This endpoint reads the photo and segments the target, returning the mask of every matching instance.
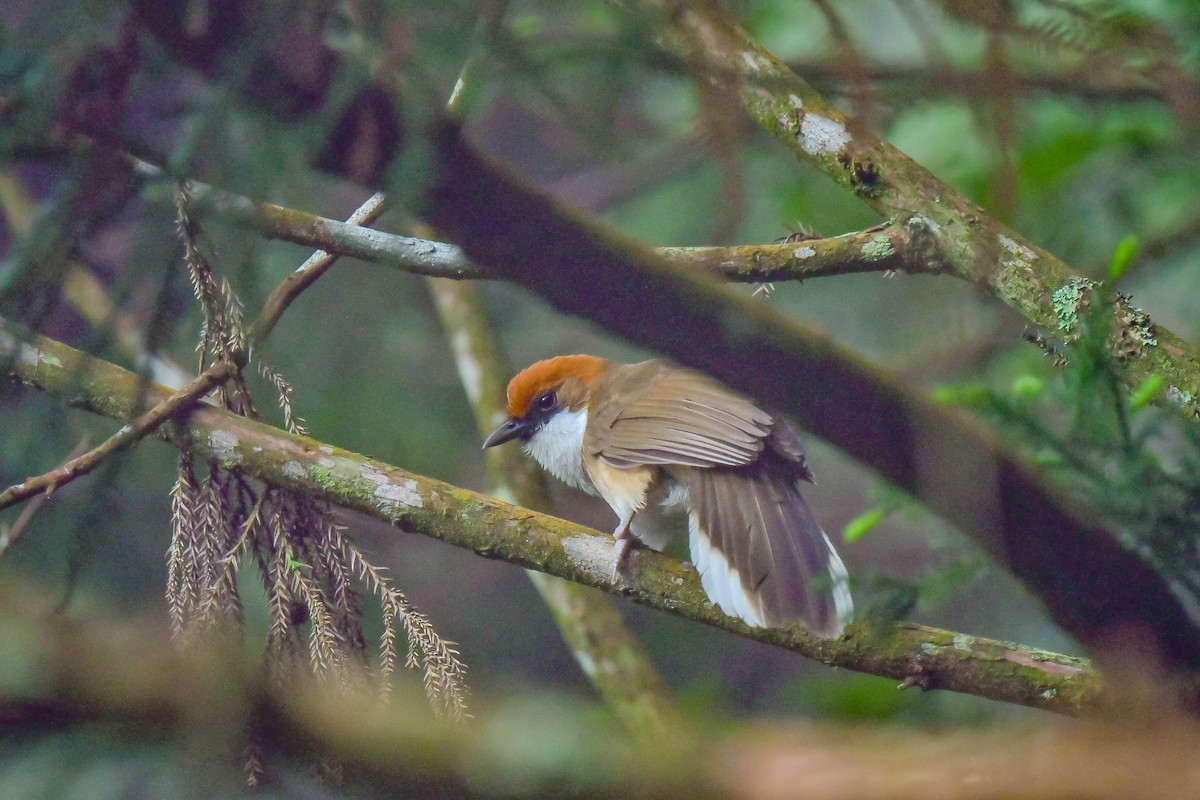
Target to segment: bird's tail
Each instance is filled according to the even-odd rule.
[[[838,636],[854,614],[845,566],[800,493],[796,481],[758,466],[741,469],[691,469],[686,479],[690,501],[689,524],[691,558],[699,572],[706,594],[728,614],[739,617],[751,626],[783,627],[799,619],[815,635],[831,638]]]

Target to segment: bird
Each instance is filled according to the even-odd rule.
[[[657,359],[628,364],[590,355],[561,355],[536,362],[514,376],[507,387],[507,417],[483,442],[484,449],[518,439],[542,468],[571,487],[602,498],[618,516],[614,554],[615,581],[632,540],[661,551],[683,523],[670,520],[686,514],[690,557],[708,597],[726,613],[753,627],[785,627],[797,621],[820,638],[837,638],[854,613],[845,565],[799,491],[801,482],[814,482],[800,439],[784,419],[704,374]]]

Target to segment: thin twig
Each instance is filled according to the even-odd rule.
[[[0,511],[42,492],[47,499],[58,488],[95,470],[105,459],[148,435],[169,419],[230,378],[239,365],[229,361],[221,361],[208,369],[181,389],[87,453],[69,460],[58,468],[15,485],[0,493]],[[316,252],[277,287],[250,328],[250,343],[257,345],[264,341],[292,301],[311,285],[339,258],[340,253]],[[375,219],[386,209],[386,197],[378,192],[356,210],[347,224],[367,224]],[[0,537],[0,555],[12,538],[11,530],[7,539]]]
[[[265,302],[259,315],[249,329],[249,339],[253,346],[258,346],[268,337],[284,312],[297,297],[317,280],[337,261],[341,254],[318,249],[298,268],[280,283]],[[369,198],[351,214],[344,224],[358,226],[369,226],[387,209],[387,197],[380,191]]]
[[[922,230],[891,223],[833,237],[810,240],[800,244],[759,244],[724,247],[672,247],[659,249],[659,253],[681,265],[708,271],[717,279],[739,283],[757,283],[859,273],[899,271],[908,274],[934,274],[944,272],[942,261],[927,247]],[[454,244],[390,233],[317,215],[304,210],[268,204],[192,181],[192,203],[235,224],[247,227],[266,237],[321,249],[325,252],[394,267],[416,275],[461,280],[491,279],[495,276],[473,262]],[[140,161],[136,169],[153,177],[163,176],[158,168]]]
[[[43,494],[35,499],[26,506],[16,520],[10,525],[0,525],[0,557],[2,557],[8,548],[20,538],[49,498],[48,494]],[[72,459],[86,451],[88,438],[84,437],[76,446],[67,459]]]
[[[221,362],[211,367],[176,393],[168,397],[87,453],[69,460],[58,468],[15,485],[0,493],[0,510],[6,508],[40,493],[48,499],[57,488],[92,472],[109,456],[128,447],[152,432],[177,413],[198,400],[232,375],[232,364]]]

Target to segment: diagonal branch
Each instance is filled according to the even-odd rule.
[[[886,141],[842,113],[735,24],[716,3],[686,3],[679,0],[619,0],[614,4],[627,10],[641,25],[650,20],[654,43],[709,79],[738,84],[741,103],[748,114],[800,159],[812,165],[889,220],[923,236],[947,272],[976,285],[1013,308],[1030,322],[1054,332],[1063,320],[1061,304],[1055,302],[1055,291],[1073,285],[1082,285],[1083,302],[1107,300],[1108,291],[1099,284],[1082,279],[1065,262],[994,219]],[[1189,418],[1200,421],[1200,351],[1119,298],[1117,320],[1138,326],[1139,347],[1117,359],[1118,373],[1126,384],[1135,388],[1154,375],[1165,381]]]
[[[159,403],[90,451],[69,460],[60,467],[12,486],[0,493],[0,510],[42,493],[50,494],[62,485],[89,474],[115,453],[127,448],[154,431],[171,417],[190,406],[230,377],[234,368],[229,362],[220,362],[207,370],[178,391],[162,399]]]
[[[252,346],[260,346],[271,333],[281,316],[295,299],[322,276],[338,259],[340,254],[318,249],[307,260],[284,280],[267,299],[258,317],[250,328],[249,337]],[[373,195],[351,214],[344,224],[359,226],[371,225],[387,209],[387,197],[381,192]]]
[[[675,705],[665,681],[625,622],[612,599],[588,587],[531,569],[525,572],[546,605],[579,666],[616,717],[632,735],[645,744],[655,744],[667,737],[677,737],[682,729],[680,710]],[[426,278],[426,285],[436,307],[468,400],[474,412],[480,438],[484,438],[504,415],[500,402],[508,367],[475,283]],[[513,447],[488,451],[488,490],[493,496],[505,497],[534,510],[548,512],[554,507],[541,474]],[[483,5],[468,53],[446,110],[461,119],[480,86],[483,63],[508,7],[507,0],[490,0]]]
[[[1086,660],[913,624],[873,626],[868,620],[855,623],[838,641],[816,639],[797,626],[787,629],[753,629],[723,614],[706,599],[694,569],[659,553],[641,549],[632,555],[628,576],[613,584],[611,577],[612,536],[502,502],[211,407],[195,408],[184,422],[158,428],[155,435],[175,445],[192,447],[199,456],[235,466],[262,480],[380,518],[398,526],[481,554],[561,577],[833,665],[936,689],[956,691],[1063,713],[1077,713],[1096,706],[1101,688],[1099,676]],[[166,388],[145,384],[132,373],[0,319],[0,360],[10,377],[68,403],[120,420],[131,416],[144,396],[157,401],[171,394]]]
[[[69,460],[55,469],[12,486],[0,493],[0,511],[44,491],[48,495],[62,485],[91,473],[110,456],[131,446],[154,431],[169,419],[199,401],[213,389],[228,380],[241,365],[222,360],[207,370],[93,449]],[[261,345],[292,301],[319,278],[338,259],[338,255],[319,250],[279,285],[270,296],[250,329],[249,342],[253,347]],[[367,200],[350,218],[352,224],[367,224],[377,218],[385,208],[385,196],[378,193]]]
[[[478,155],[461,139],[459,128],[445,123],[439,132],[437,181],[429,197],[431,221],[458,241],[469,254],[502,276],[539,293],[562,311],[590,318],[612,333],[656,349],[688,365],[699,368],[791,415],[802,425],[914,495],[965,533],[1041,598],[1058,624],[1087,645],[1101,650],[1115,629],[1132,625],[1144,632],[1159,654],[1175,665],[1200,668],[1200,639],[1195,622],[1164,577],[1123,546],[1093,513],[1050,483],[980,425],[913,392],[890,375],[781,314],[667,263],[640,245],[558,206]]]

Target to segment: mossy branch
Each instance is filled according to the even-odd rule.
[[[658,251],[674,262],[713,274],[717,279],[741,283],[794,280],[869,272],[901,271],[910,274],[936,274],[944,271],[918,234],[903,226],[886,224],[837,236],[796,242],[725,247],[665,247]],[[350,222],[331,219],[298,209],[271,204],[194,182],[192,205],[195,213],[210,213],[226,221],[250,229],[266,237],[390,267],[418,275],[456,280],[490,279],[492,275],[474,263],[454,244],[386,232]],[[144,177],[159,179],[163,175],[157,168],[140,161],[137,169]]]
[[[431,221],[498,274],[538,293],[563,312],[589,318],[607,330],[707,372],[777,408],[913,495],[966,533],[1040,597],[1060,626],[1089,646],[1102,649],[1115,629],[1135,625],[1170,664],[1200,669],[1200,635],[1191,616],[1164,577],[1127,549],[1093,512],[1052,484],[980,425],[917,394],[883,370],[780,313],[675,266],[634,241],[558,205],[483,158],[462,140],[458,127],[447,123],[438,132],[439,175],[428,199]]]
[[[1099,675],[1087,661],[1017,645],[911,624],[874,625],[870,620],[855,622],[840,639],[828,641],[813,637],[797,626],[787,629],[753,629],[717,610],[705,597],[693,568],[657,552],[641,549],[632,552],[627,573],[617,584],[611,580],[612,536],[511,505],[205,405],[155,431],[158,437],[259,479],[358,511],[479,554],[568,579],[835,666],[886,677],[927,688],[956,691],[1063,713],[1077,713],[1096,705],[1101,687]],[[7,376],[71,404],[121,421],[132,417],[143,402],[159,402],[171,393],[164,387],[144,384],[135,374],[0,319],[0,361]]]
[[[714,3],[686,3],[675,0],[623,0],[613,4],[626,9],[642,23],[651,19],[655,43],[703,77],[739,87],[740,101],[748,114],[800,159],[812,165],[842,187],[854,193],[887,220],[920,236],[932,262],[948,273],[972,283],[1013,308],[1027,320],[1054,333],[1064,321],[1054,293],[1082,279],[1066,263],[998,221],[886,141],[831,105],[825,98],[751,38]],[[1118,373],[1125,384],[1135,388],[1154,375],[1166,382],[1174,399],[1193,421],[1200,421],[1200,351],[1093,282],[1086,281],[1089,296],[1117,302],[1119,330],[1113,340]],[[1131,325],[1139,347],[1116,349]]]

